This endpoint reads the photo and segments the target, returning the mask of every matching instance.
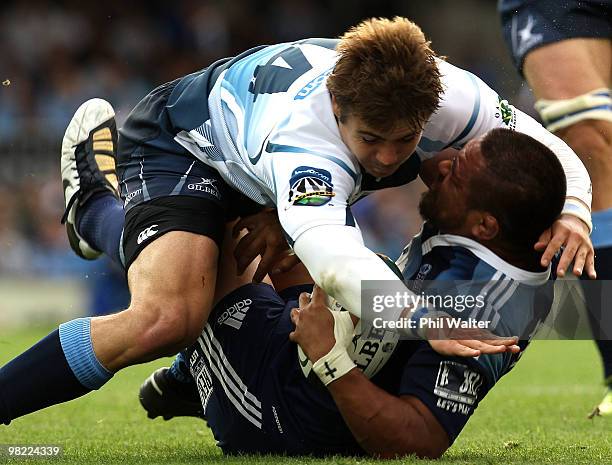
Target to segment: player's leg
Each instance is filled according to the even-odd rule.
[[[119,199],[117,175],[115,165],[115,153],[117,149],[117,135],[113,108],[109,103],[101,99],[93,99],[84,103],[76,112],[67,129],[62,143],[61,170],[66,208],[66,212],[62,220],[66,225],[70,245],[77,255],[86,259],[95,259],[103,252],[122,268],[119,244],[124,222],[123,202]]]
[[[187,349],[178,354],[170,367],[162,367],[151,374],[143,383],[139,392],[139,399],[149,418],[153,419],[160,416],[167,420],[180,416],[203,417],[202,405],[196,386],[189,369]],[[215,304],[224,297],[240,287],[251,283],[254,274],[259,260],[252,262],[242,274],[238,275],[236,262],[233,256],[233,251],[240,238],[232,238],[233,222],[226,227],[222,250],[220,257],[215,295]],[[266,278],[263,282],[270,282]]]
[[[606,39],[573,39],[559,42],[536,49],[527,55],[524,64],[524,72],[538,100],[537,107],[545,124],[566,142],[579,156],[589,171],[593,185],[593,230],[592,238],[597,259],[596,267],[599,281],[612,280],[612,99],[610,93],[612,58],[612,43]],[[585,294],[596,341],[602,357],[607,386],[612,386],[612,342],[601,333],[602,313],[610,310],[602,307],[604,303],[600,294],[587,287],[591,284],[585,281]],[[598,409],[599,413],[612,413],[612,395],[610,390]]]
[[[76,319],[63,325],[32,348],[0,369],[0,422],[8,423],[14,418],[42,408],[80,396],[105,384],[116,370],[128,365],[153,359],[161,355],[170,355],[191,343],[200,333],[211,306],[214,293],[218,248],[224,220],[224,186],[211,170],[180,153],[152,154],[145,156],[143,146],[138,153],[140,160],[141,202],[127,215],[126,262],[128,266],[135,260],[128,274],[133,298],[128,310],[108,317]],[[186,187],[204,179],[209,180],[208,188],[187,193],[176,186]],[[147,110],[164,107],[163,97],[158,105],[144,105]],[[153,167],[151,176],[144,167],[145,158]],[[167,138],[160,143],[165,149],[173,143]],[[168,162],[180,172],[167,171]],[[164,200],[164,193],[178,196]],[[129,152],[127,165],[135,152]]]

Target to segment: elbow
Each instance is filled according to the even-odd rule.
[[[395,459],[410,456],[415,456],[422,459],[438,459],[445,453],[449,446],[448,436],[442,431],[435,432],[430,430],[424,425],[413,424],[402,428],[395,429],[396,433],[394,434],[389,431],[385,436],[385,440],[376,443],[364,444],[363,442],[362,446],[372,456],[382,459]]]
[[[355,259],[347,257],[336,257],[328,266],[321,270],[316,277],[313,277],[318,286],[322,288],[328,295],[332,296],[346,308],[351,310],[349,303],[354,302],[359,300],[360,296],[361,282],[360,284],[361,277],[355,273],[355,269],[360,269]]]

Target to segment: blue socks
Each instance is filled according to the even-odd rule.
[[[92,390],[97,389],[107,382],[112,376],[98,361],[93,352],[90,335],[90,319],[84,318],[71,321],[62,325],[31,348],[14,359],[0,369],[0,423],[9,424],[11,420],[46,407],[68,401],[84,395]]]
[[[166,375],[172,378],[181,383],[192,383],[193,381],[186,359],[186,350],[178,354],[175,359],[173,363],[169,369]]]
[[[120,254],[120,243],[125,220],[124,210],[122,202],[109,192],[105,192],[96,194],[80,207],[76,222],[76,226],[79,233],[92,247],[103,252],[115,263],[122,268],[124,267]]]
[[[66,360],[77,380],[85,387],[89,390],[96,390],[103,386],[114,375],[104,368],[97,359],[93,350],[90,331],[90,318],[80,318],[59,325],[59,337]]]
[[[0,423],[8,424],[13,419],[50,406],[77,398],[104,385],[113,375],[100,364],[93,350],[90,331],[90,318],[80,318],[60,325],[59,329],[54,331],[31,348],[0,368]],[[80,210],[76,225],[80,233],[94,248],[103,252],[123,269],[123,265],[120,256],[120,242],[125,219],[122,202],[110,193],[100,193],[93,196]]]
[[[595,265],[598,277],[595,282],[583,277],[585,296],[594,337],[602,358],[605,379],[612,385],[612,328],[602,326],[602,321],[610,321],[608,315],[612,310],[612,300],[609,295],[612,288],[612,254],[612,208],[592,213],[592,217],[594,229],[591,238],[595,249],[596,261]]]

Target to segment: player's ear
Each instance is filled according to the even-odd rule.
[[[331,93],[332,105],[332,109],[335,116],[337,120],[340,120],[341,114],[340,108],[336,99],[334,95],[332,94]]]
[[[344,122],[344,120],[342,117],[342,110],[339,105],[335,95],[331,93],[332,99],[332,110],[334,113],[334,115],[338,121]]]
[[[474,238],[480,241],[489,241],[495,238],[499,233],[499,223],[495,217],[486,211],[477,211],[471,227],[471,231]]]

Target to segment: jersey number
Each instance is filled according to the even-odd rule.
[[[255,68],[253,76],[248,89],[253,95],[254,102],[260,94],[269,94],[282,92],[286,92],[291,85],[301,76],[308,71],[312,69],[312,65],[308,61],[300,49],[295,47],[290,47],[276,54],[264,65],[259,65]]]

